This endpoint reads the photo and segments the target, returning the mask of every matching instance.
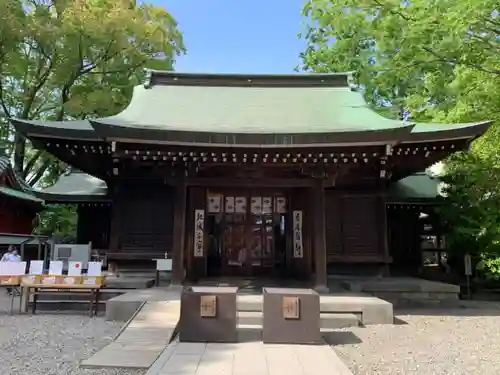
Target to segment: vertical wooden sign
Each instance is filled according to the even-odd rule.
[[[302,230],[303,216],[303,212],[299,210],[295,210],[293,213],[293,254],[294,258],[303,258],[303,245]]]
[[[204,257],[204,224],[205,210],[195,210],[194,221],[194,257]]]

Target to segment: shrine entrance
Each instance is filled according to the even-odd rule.
[[[277,277],[286,273],[288,235],[290,231],[287,214],[288,197],[285,191],[251,189],[229,189],[225,190],[208,190],[207,195],[207,218],[209,241],[207,251],[207,276],[225,276],[248,277],[258,276]]]

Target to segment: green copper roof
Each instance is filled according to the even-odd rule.
[[[60,137],[90,139],[114,139],[118,140],[137,139],[145,141],[186,144],[229,145],[305,146],[316,144],[369,143],[383,143],[460,138],[472,138],[483,133],[492,122],[488,121],[469,124],[446,125],[432,124],[418,124],[385,118],[371,109],[365,101],[361,93],[354,90],[349,73],[324,74],[256,75],[230,74],[198,74],[152,71],[146,84],[136,87],[130,103],[126,109],[114,116],[86,121],[48,122],[25,120],[13,120],[13,124],[24,134],[41,137],[49,135]]]
[[[23,245],[35,245],[42,244],[50,238],[48,236],[44,236],[27,234],[20,234],[0,233],[0,245],[13,245],[18,246]]]
[[[152,129],[180,131],[238,133],[257,134],[350,132],[371,131],[399,128],[405,126],[403,122],[385,118],[370,109],[360,93],[353,91],[348,87],[216,87],[190,86],[154,86],[149,89],[139,85],[135,88],[132,103],[122,112],[115,116],[98,120],[98,122],[116,126],[135,127],[139,125],[143,128]]]
[[[43,204],[45,202],[41,199],[36,197],[32,194],[27,192],[17,190],[4,186],[0,186],[0,194],[2,194],[13,198],[30,201],[37,203]]]
[[[39,137],[43,137],[46,136],[51,137],[55,135],[64,138],[74,139],[95,140],[100,138],[88,120],[68,121],[49,121],[33,120],[11,119],[11,121],[17,130],[26,135],[35,135]]]
[[[431,176],[425,172],[421,172],[402,179],[391,184],[388,190],[388,195],[391,200],[399,200],[403,201],[410,200],[431,200],[442,196],[443,183],[438,178]]]
[[[44,201],[35,196],[35,194],[30,186],[13,170],[12,166],[8,157],[3,154],[0,158],[0,174],[8,174],[9,177],[8,182],[9,185],[12,184],[11,186],[4,185],[0,186],[0,194],[13,198],[44,205]],[[2,147],[0,147],[0,153],[3,153]]]
[[[41,197],[50,202],[80,202],[97,200],[106,198],[107,194],[107,186],[106,182],[95,177],[79,171],[74,171],[62,175],[55,184],[45,189],[38,191],[37,194]]]

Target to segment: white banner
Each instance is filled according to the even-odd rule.
[[[303,248],[302,229],[303,215],[302,211],[293,211],[293,242],[294,246],[293,250],[294,258],[303,258]]]
[[[205,210],[195,210],[194,223],[194,257],[203,257],[204,253],[204,222]],[[234,212],[234,205],[233,210]]]

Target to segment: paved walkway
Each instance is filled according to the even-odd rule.
[[[114,341],[87,360],[82,361],[81,368],[124,368],[147,369],[155,362],[158,357],[167,346],[171,339],[178,321],[180,313],[180,303],[177,301],[169,302],[147,302],[130,322],[118,337]]]
[[[352,375],[352,373],[339,358],[332,348],[327,345],[271,345],[256,341],[233,344],[221,344],[185,343],[173,342],[161,355],[145,375]]]

